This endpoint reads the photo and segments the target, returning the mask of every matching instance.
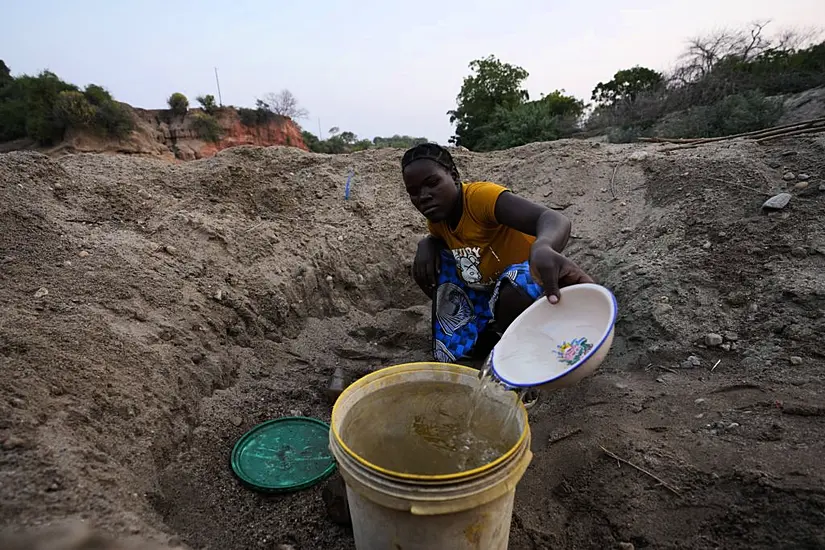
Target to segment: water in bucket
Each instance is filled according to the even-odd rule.
[[[392,471],[425,475],[446,475],[474,469],[496,460],[515,445],[520,433],[516,417],[519,407],[516,393],[503,394],[503,388],[491,383],[489,377],[479,381],[479,387],[437,381],[415,382],[395,385],[368,396],[353,406],[343,427],[343,436],[352,451],[377,466]],[[375,411],[385,412],[383,417]]]

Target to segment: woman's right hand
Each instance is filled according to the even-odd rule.
[[[440,253],[443,247],[442,242],[433,237],[426,237],[419,242],[412,269],[414,280],[422,290],[432,299],[437,283],[437,279],[440,268]]]

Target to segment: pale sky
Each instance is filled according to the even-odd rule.
[[[0,56],[15,74],[34,73],[47,68],[74,84],[100,83],[119,100],[144,108],[164,108],[167,96],[178,91],[187,95],[193,105],[198,94],[216,93],[213,67],[218,67],[224,104],[253,106],[256,98],[288,87],[311,115],[299,123],[314,133],[336,126],[364,137],[410,134],[444,142],[453,133],[446,111],[455,107],[455,100],[470,61],[491,54],[524,68],[531,74],[525,84],[534,99],[559,87],[587,101],[595,84],[610,79],[617,70],[638,65],[667,71],[684,47],[685,39],[721,27],[742,27],[757,19],[773,19],[770,29],[825,27],[825,0],[570,0],[464,0],[396,2],[391,0],[327,1],[229,0],[172,1],[0,0]]]

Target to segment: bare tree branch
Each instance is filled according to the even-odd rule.
[[[285,89],[276,94],[272,93],[267,94],[262,101],[270,111],[278,115],[288,117],[294,120],[304,119],[308,117],[309,113],[306,109],[300,107],[297,98],[287,89]]]

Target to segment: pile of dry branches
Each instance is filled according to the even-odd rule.
[[[669,149],[670,150],[696,147],[708,143],[741,138],[753,139],[758,143],[764,143],[772,140],[799,135],[825,132],[825,117],[823,117],[803,122],[785,125],[749,132],[720,137],[710,138],[638,138],[643,142],[666,143],[681,144],[682,146]]]

